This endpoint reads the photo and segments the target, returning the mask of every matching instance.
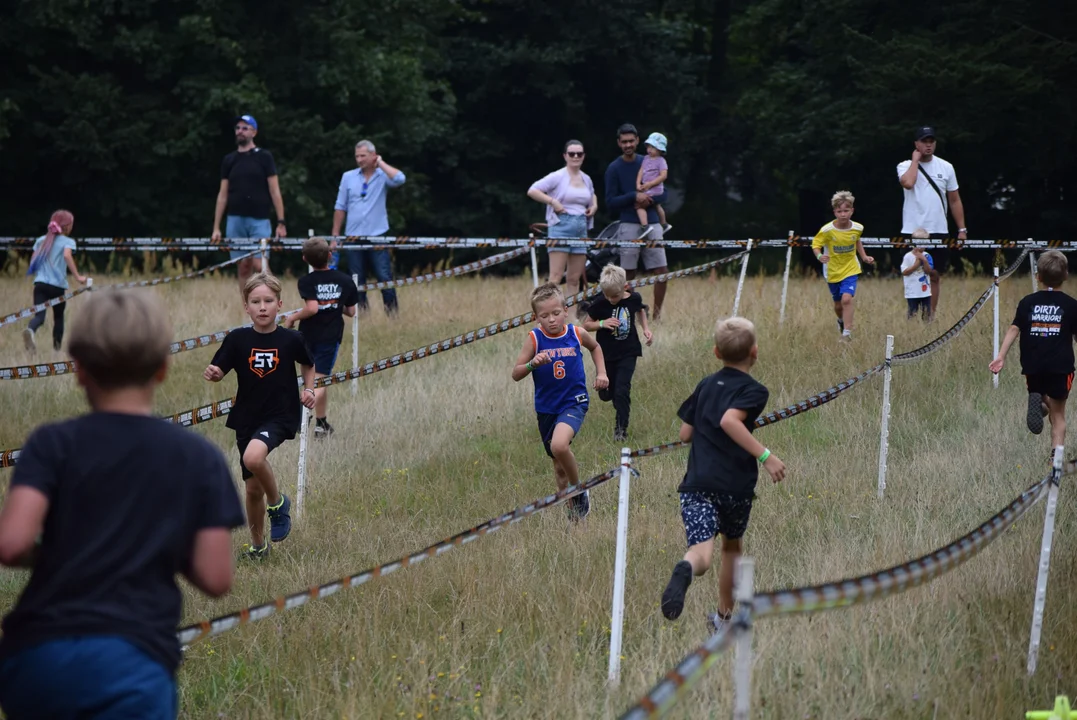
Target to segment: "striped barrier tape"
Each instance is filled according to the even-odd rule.
[[[500,529],[514,524],[535,513],[563,502],[620,475],[621,469],[617,467],[578,484],[544,497],[410,554],[367,570],[319,585],[226,615],[185,626],[177,630],[177,637],[181,645],[185,646],[204,638],[211,637],[248,623],[264,619],[280,611],[289,610],[305,605],[309,600],[325,598],[345,588],[353,588],[401,569],[416,565],[428,558],[437,557],[457,547],[468,544]]]
[[[620,716],[621,720],[662,717],[714,663],[719,653],[731,644],[732,637],[746,629],[744,618],[749,622],[774,615],[810,612],[841,608],[877,599],[922,585],[956,568],[991,544],[1040,500],[1050,485],[1053,475],[1048,475],[974,530],[942,548],[918,558],[881,571],[833,583],[755,594],[749,607],[742,608],[741,621],[713,636],[673,669],[633,706]],[[1065,462],[1064,473],[1071,473],[1077,466],[1077,460]]]
[[[466,274],[509,261],[528,252],[530,248],[519,248],[508,252],[499,254],[477,261],[444,270],[417,276],[367,284],[358,287],[359,291],[372,291],[390,288],[397,288]]]
[[[61,296],[30,307],[19,310],[0,319],[0,327],[13,323],[21,319],[29,318],[39,312],[60,304],[64,303],[78,295],[91,290],[92,286],[88,284],[73,291],[68,292]]]
[[[258,255],[260,251],[252,251],[239,257],[198,270],[175,276],[107,285],[104,289],[120,289],[148,287],[177,282],[201,276],[234,264],[253,256]]]

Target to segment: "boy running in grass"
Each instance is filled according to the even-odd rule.
[[[578,483],[578,466],[570,445],[583,423],[589,400],[582,349],[590,351],[596,370],[595,389],[602,390],[609,386],[601,347],[585,329],[566,323],[567,311],[564,297],[557,285],[546,282],[531,293],[531,304],[539,325],[529,333],[512,372],[512,379],[517,382],[532,374],[534,383],[534,400],[540,433],[547,455],[552,458],[558,491]],[[576,521],[583,519],[590,511],[589,492],[585,492],[571,498],[568,508],[569,519]]]
[[[343,316],[353,317],[356,313],[358,300],[358,289],[349,275],[328,267],[330,253],[328,243],[322,238],[309,238],[303,244],[303,259],[314,271],[297,280],[299,292],[306,304],[299,312],[289,315],[284,322],[285,327],[292,328],[297,321],[301,321],[300,330],[312,357],[316,378],[322,378],[332,374],[344,332]],[[334,431],[327,419],[327,386],[315,389],[314,415],[316,419],[314,438],[328,438]]]
[[[68,348],[91,409],[87,415],[38,427],[25,443],[0,512],[0,564],[33,569],[28,584],[4,620],[0,649],[0,707],[9,720],[33,718],[176,718],[177,710],[176,672],[182,656],[175,632],[182,614],[182,596],[174,575],[183,574],[197,589],[214,598],[229,592],[233,579],[231,530],[244,524],[241,506],[223,454],[202,436],[153,417],[154,391],[167,375],[173,333],[164,305],[151,291],[119,290],[96,294],[84,303],[70,333]]]
[[[680,440],[691,443],[685,476],[679,488],[682,519],[686,530],[688,549],[682,560],[676,564],[661,601],[662,614],[669,620],[678,619],[683,609],[686,592],[694,576],[702,576],[709,568],[713,557],[715,536],[722,534],[718,611],[709,618],[716,632],[728,622],[732,614],[735,560],[742,552],[741,539],[746,530],[753,501],[758,472],[757,463],[762,465],[775,483],[784,479],[785,464],[753,437],[754,422],[764,409],[769,397],[769,391],[749,374],[758,357],[754,324],[744,318],[733,317],[716,322],[714,355],[723,362],[723,368],[703,380],[677,411],[682,423]]]
[[[286,440],[294,438],[301,421],[300,403],[308,408],[315,406],[314,369],[305,342],[299,332],[279,327],[275,319],[282,306],[280,281],[270,274],[257,273],[248,280],[243,291],[245,311],[254,324],[231,332],[225,339],[204,373],[205,380],[218,383],[231,369],[236,371],[238,383],[237,397],[225,424],[236,433],[242,476],[246,486],[246,507],[252,542],[243,557],[259,561],[267,556],[270,548],[269,541],[280,542],[288,537],[291,527],[289,498],[280,491],[267,455]],[[295,363],[300,365],[304,388],[297,393],[294,370]],[[265,537],[265,512],[269,516],[271,528],[270,538]]]
[[[823,272],[831,293],[839,330],[844,340],[851,340],[854,323],[854,299],[861,267],[858,257],[868,264],[874,264],[874,259],[867,255],[860,240],[864,228],[861,224],[851,221],[855,199],[849,191],[840,191],[834,194],[831,201],[835,220],[823,226],[813,239],[812,249],[819,261],[824,265]]]
[[[989,365],[990,372],[997,374],[1002,370],[1009,350],[1015,340],[1020,336],[1020,360],[1028,391],[1027,426],[1034,435],[1043,432],[1043,416],[1048,414],[1051,425],[1052,447],[1063,445],[1065,436],[1065,406],[1073,382],[1075,369],[1073,343],[1077,330],[1077,300],[1058,289],[1068,277],[1068,260],[1063,253],[1053,250],[1041,254],[1037,276],[1044,289],[1026,296],[1019,302],[1014,319],[1003,340],[998,355]]]
[[[603,295],[586,307],[585,315],[591,317],[582,323],[583,328],[595,334],[602,351],[609,381],[608,388],[598,390],[599,398],[605,402],[613,401],[616,414],[614,441],[623,441],[627,439],[631,401],[631,384],[638,357],[642,356],[642,347],[637,329],[637,322],[642,330],[647,346],[651,345],[653,337],[648,325],[642,296],[628,288],[624,269],[612,264],[604,266],[599,283]]]

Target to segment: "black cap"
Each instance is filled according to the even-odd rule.
[[[638,136],[639,134],[636,127],[630,123],[624,123],[618,128],[617,132],[617,136],[619,137],[624,134],[632,134]]]
[[[927,137],[936,137],[936,133],[934,128],[930,126],[924,126],[917,128],[914,134],[914,140],[919,141]]]

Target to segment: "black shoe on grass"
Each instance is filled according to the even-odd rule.
[[[682,614],[687,589],[692,582],[693,574],[691,565],[688,561],[682,560],[675,565],[672,575],[662,596],[661,603],[661,610],[664,617],[669,620],[675,620]]]
[[[1029,393],[1028,398],[1028,404],[1026,420],[1029,431],[1034,434],[1039,435],[1043,430],[1044,424],[1043,399],[1041,394],[1037,393]]]

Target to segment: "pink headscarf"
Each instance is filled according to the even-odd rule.
[[[70,227],[74,222],[73,214],[66,210],[57,210],[51,216],[47,228],[47,232],[42,243],[32,256],[27,275],[36,273],[41,263],[49,256],[56,236],[62,234],[65,227]]]

